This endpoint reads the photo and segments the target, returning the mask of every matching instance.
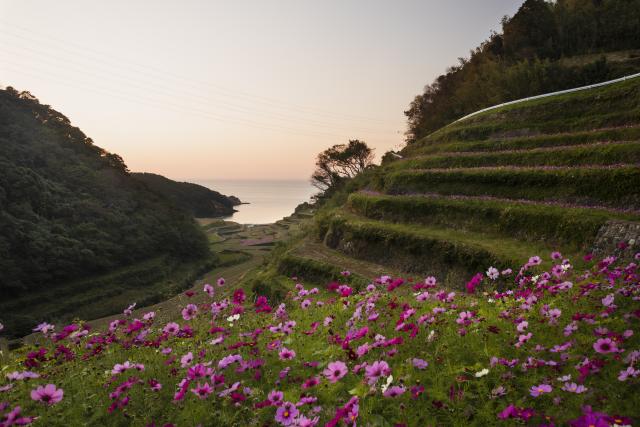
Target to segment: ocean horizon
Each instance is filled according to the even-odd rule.
[[[311,196],[317,192],[308,180],[234,179],[197,179],[189,181],[199,184],[228,196],[237,196],[244,204],[236,207],[237,212],[230,216],[223,218],[225,219],[243,224],[265,224],[272,223],[290,215],[299,204],[310,200]]]

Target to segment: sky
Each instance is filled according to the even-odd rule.
[[[104,0],[0,0],[0,85],[28,91],[66,116],[99,146],[122,156],[131,170],[158,173],[177,180],[230,179],[308,179],[314,168],[315,156],[327,147],[354,139],[365,140],[379,157],[389,150],[402,148],[406,123],[403,111],[423,88],[489,36],[491,30],[499,30],[501,17],[515,13],[523,0],[252,0],[217,1],[211,0]]]

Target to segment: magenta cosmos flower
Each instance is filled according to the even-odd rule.
[[[530,391],[530,395],[534,397],[537,397],[541,395],[546,393],[550,393],[552,391],[552,387],[550,385],[546,384],[542,384],[535,386],[531,387]]]
[[[617,346],[615,342],[609,338],[600,338],[594,343],[593,347],[596,352],[603,354],[617,352],[618,350]]]
[[[288,426],[294,423],[295,420],[299,413],[298,409],[296,407],[293,403],[289,402],[285,402],[276,410],[275,420],[279,423],[284,426]]]
[[[45,386],[40,386],[35,389],[31,391],[31,398],[35,401],[39,401],[48,405],[52,405],[60,402],[63,398],[63,389],[59,389],[53,384],[48,384]]]
[[[335,383],[346,375],[348,371],[346,364],[341,361],[338,361],[329,363],[327,367],[323,372],[325,376],[331,383]]]

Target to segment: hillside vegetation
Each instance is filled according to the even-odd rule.
[[[640,78],[604,87],[526,102],[486,112],[462,121],[453,123],[408,146],[400,152],[401,158],[386,158],[381,167],[371,168],[336,191],[324,204],[316,216],[315,238],[324,243],[327,252],[338,251],[347,257],[344,267],[349,267],[349,258],[376,263],[384,267],[411,274],[436,274],[447,285],[460,288],[470,276],[490,265],[501,268],[516,264],[529,254],[557,250],[574,255],[592,250],[598,233],[612,220],[638,224],[640,220]],[[317,255],[307,257],[294,246],[291,251],[303,277],[308,261],[317,261]],[[640,248],[637,241],[623,252],[627,257]],[[289,254],[286,259],[289,272],[296,272]]]
[[[239,199],[233,196],[226,196],[197,184],[186,182],[177,182],[160,175],[149,173],[133,173],[132,177],[145,183],[149,189],[160,194],[173,202],[173,204],[189,212],[196,218],[209,218],[225,216],[231,216],[236,210],[233,208],[241,203]]]
[[[502,32],[496,33],[471,52],[470,58],[459,58],[459,64],[451,67],[415,98],[405,113],[408,119],[407,142],[412,143],[456,119],[485,107],[521,98],[601,82],[622,76],[640,72],[640,0],[559,0],[555,1],[525,0],[514,17],[502,19]]]
[[[50,320],[73,316],[77,308],[100,299],[107,310],[111,299],[122,293],[120,286],[132,288],[148,285],[170,276],[184,265],[200,263],[193,269],[198,270],[212,262],[207,239],[188,212],[181,210],[159,194],[149,190],[146,184],[132,177],[121,158],[98,147],[62,114],[39,102],[27,92],[20,93],[10,88],[0,91],[0,286],[2,322],[11,327],[11,334],[29,332],[37,320]],[[33,311],[33,301],[53,303],[56,298],[67,298],[74,295],[75,304]]]

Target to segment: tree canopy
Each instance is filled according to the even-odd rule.
[[[96,146],[80,129],[71,125],[69,118],[41,103],[29,92],[19,92],[10,87],[0,92],[0,294],[4,297],[17,297],[27,292],[102,273],[162,254],[185,259],[205,256],[209,250],[206,238],[189,213],[174,206],[160,194],[150,191],[144,183],[133,178],[121,157]]]
[[[374,156],[373,150],[363,141],[356,140],[350,140],[348,144],[338,144],[331,147],[318,154],[316,162],[316,168],[311,178],[311,182],[315,187],[324,192],[337,186],[345,179],[353,178],[372,164]]]

